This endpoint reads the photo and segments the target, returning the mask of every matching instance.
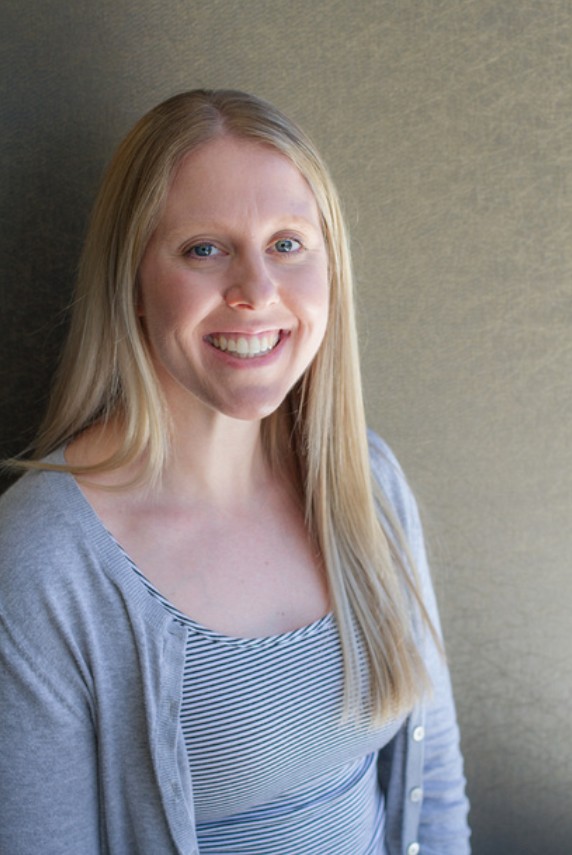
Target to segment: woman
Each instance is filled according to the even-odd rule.
[[[305,134],[271,106],[244,93],[195,91],[172,98],[145,115],[122,143],[103,181],[82,258],[70,332],[47,414],[25,475],[2,499],[1,555],[3,796],[0,802],[0,850],[15,855],[223,853],[463,855],[469,851],[463,779],[454,710],[415,504],[393,457],[379,439],[365,431],[353,314],[349,255],[338,200],[325,168]]]

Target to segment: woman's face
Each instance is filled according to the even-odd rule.
[[[207,143],[187,155],[174,174],[163,213],[145,251],[139,271],[139,308],[155,367],[170,410],[216,412],[238,419],[260,419],[275,410],[314,358],[326,329],[329,296],[328,261],[318,208],[311,189],[296,167],[284,156],[269,146],[225,135]]]

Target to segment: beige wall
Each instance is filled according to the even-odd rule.
[[[362,341],[370,422],[395,446],[424,509],[458,702],[469,780],[476,855],[549,855],[569,851],[572,834],[572,750],[568,718],[572,701],[572,463],[571,226],[572,6],[568,0],[403,0],[303,0],[280,4],[256,0],[60,0],[4,0],[0,30],[8,44],[1,61],[8,84],[1,92],[5,192],[0,209],[4,279],[0,299],[1,452],[13,451],[33,428],[61,334],[59,313],[67,298],[88,207],[101,167],[122,133],[150,105],[182,88],[231,85],[264,95],[301,121],[323,148],[347,203],[359,281]]]

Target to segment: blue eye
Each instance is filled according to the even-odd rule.
[[[301,244],[298,240],[291,238],[282,238],[275,242],[274,247],[277,252],[286,254],[290,253],[295,252],[301,248]]]
[[[186,249],[186,254],[196,258],[208,258],[216,255],[219,251],[213,244],[207,243],[200,243]]]

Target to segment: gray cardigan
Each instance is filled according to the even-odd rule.
[[[192,785],[179,719],[186,630],[145,590],[69,474],[41,472],[27,474],[0,499],[0,852],[4,855],[177,855],[198,854],[194,827]],[[466,855],[469,850],[462,764],[447,668],[426,637],[421,643],[434,684],[434,694],[427,706],[415,710],[390,744],[379,755],[379,772],[387,804],[387,848],[389,855]],[[396,462],[380,440],[371,436],[372,467],[402,525],[418,565],[430,614],[437,619],[416,506]]]

